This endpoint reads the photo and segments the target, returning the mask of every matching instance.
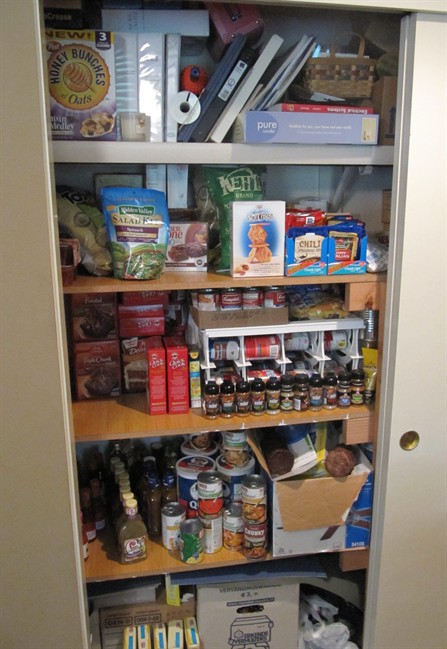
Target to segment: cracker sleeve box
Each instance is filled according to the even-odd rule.
[[[116,140],[116,103],[114,53],[114,37],[113,32],[86,30],[45,30],[50,106],[51,132],[54,140],[78,140],[87,141]]]

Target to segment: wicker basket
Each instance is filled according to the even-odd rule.
[[[375,70],[376,60],[364,57],[365,43],[363,36],[355,33],[344,33],[337,36],[331,44],[329,56],[325,57],[309,58],[303,69],[302,85],[311,92],[319,92],[345,98],[371,98],[373,86],[376,77]],[[337,55],[336,45],[340,39],[350,35],[359,38],[359,48],[356,56],[349,56]]]

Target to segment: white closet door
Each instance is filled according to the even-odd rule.
[[[368,590],[364,649],[444,649],[447,645],[446,620],[447,601],[446,472],[446,221],[447,217],[446,192],[447,167],[446,112],[447,47],[446,16],[415,14],[403,20],[400,60],[401,123],[396,144],[393,190],[394,223],[392,227],[382,390],[382,408],[380,417],[374,517]],[[400,445],[402,435],[408,431],[418,432],[420,441],[414,450],[403,450]]]

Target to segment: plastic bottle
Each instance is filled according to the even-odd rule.
[[[88,539],[87,535],[83,521],[83,518],[82,511],[80,511],[80,515],[82,534],[82,547],[83,559],[86,560],[89,556],[89,552]]]
[[[263,380],[259,378],[255,378],[252,382],[251,387],[251,409],[253,415],[260,415],[264,414],[265,410],[265,384]]]
[[[294,389],[294,394],[293,403],[295,411],[307,411],[309,408],[309,377],[305,374],[300,374],[295,378]]]
[[[251,410],[250,391],[250,385],[248,381],[242,380],[237,382],[236,387],[235,397],[236,403],[236,415],[240,417],[244,417],[249,415]]]
[[[348,372],[344,372],[339,375],[338,379],[337,398],[337,403],[338,407],[343,408],[349,407],[351,404],[351,378]]]
[[[177,502],[177,496],[176,475],[174,471],[167,469],[164,473],[162,478],[161,499],[161,508],[165,505],[170,502]]]
[[[203,405],[203,413],[206,418],[210,419],[214,419],[218,417],[220,413],[220,406],[219,387],[215,381],[208,381],[205,386],[204,390]]]
[[[91,498],[94,511],[95,519],[95,526],[97,532],[103,530],[106,526],[107,513],[106,512],[106,506],[101,493],[101,483],[98,478],[94,478],[90,480]]]
[[[269,377],[266,386],[266,413],[272,415],[280,413],[281,393],[281,383],[278,377]]]
[[[232,381],[228,380],[224,380],[220,388],[220,416],[226,418],[230,418],[234,416],[235,412],[235,387]]]
[[[280,382],[281,386],[280,401],[280,411],[290,412],[294,410],[293,399],[294,395],[293,391],[293,387],[295,380],[295,376],[288,374],[282,374]]]
[[[351,405],[355,406],[364,404],[364,371],[357,369],[351,371]]]
[[[311,376],[309,380],[309,410],[314,411],[318,411],[322,409],[323,401],[323,378],[319,374],[315,372]]]
[[[158,538],[161,534],[161,481],[158,474],[149,474],[147,477],[147,518],[146,522],[148,535],[152,538]]]
[[[92,542],[96,537],[96,530],[95,513],[92,501],[91,491],[89,487],[84,487],[80,489],[80,502],[83,519],[83,522],[88,541],[88,542]]]
[[[323,409],[335,409],[337,405],[337,378],[334,372],[329,372],[324,376],[323,391]]]
[[[136,499],[130,499],[126,501],[125,508],[126,518],[120,526],[118,530],[118,545],[121,563],[125,564],[132,563],[145,559],[147,555],[147,529],[138,511],[138,505]]]

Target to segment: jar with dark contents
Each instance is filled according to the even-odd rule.
[[[249,415],[251,410],[250,391],[250,385],[248,381],[243,380],[236,382],[235,399],[236,404],[235,407],[236,415],[240,417],[244,417]]]
[[[307,411],[309,408],[309,379],[307,374],[300,374],[295,377],[294,388],[294,395],[293,400],[294,410],[299,411]]]
[[[364,404],[364,391],[365,387],[364,382],[364,371],[357,369],[351,371],[351,405],[355,406]]]
[[[318,411],[322,409],[323,401],[323,379],[318,372],[314,372],[311,376],[309,380],[309,410],[314,411]]]
[[[203,406],[202,408],[204,416],[209,419],[214,419],[220,416],[220,400],[219,387],[215,381],[208,381],[205,386],[204,390],[203,401]]]
[[[265,384],[263,380],[259,378],[255,378],[251,384],[251,410],[253,415],[262,415],[265,411]]]
[[[288,411],[293,411],[293,398],[294,394],[293,391],[293,387],[295,380],[294,376],[289,374],[282,374],[280,382],[281,386],[280,401],[280,410],[290,412]]]
[[[324,376],[323,393],[323,409],[335,409],[337,405],[337,378],[334,372],[329,372]]]
[[[351,378],[349,373],[344,372],[339,375],[338,379],[337,396],[337,403],[338,407],[343,408],[349,407],[351,404]]]
[[[226,418],[230,418],[234,416],[235,412],[235,386],[231,380],[224,380],[220,388],[220,413],[222,417]]]
[[[278,377],[269,377],[269,378],[266,384],[266,413],[272,415],[280,413],[281,393],[281,383]]]

